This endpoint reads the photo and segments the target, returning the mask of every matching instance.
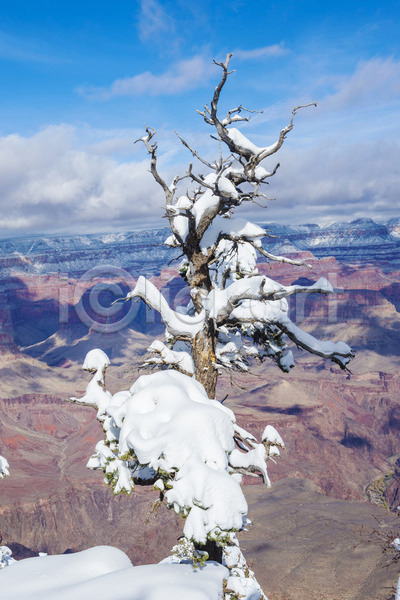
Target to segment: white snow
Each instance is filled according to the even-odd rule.
[[[140,276],[137,281],[135,288],[127,296],[128,299],[133,299],[140,296],[146,303],[159,312],[168,331],[172,336],[183,337],[189,337],[193,338],[202,328],[204,321],[204,314],[202,313],[193,317],[174,311],[170,308],[168,303],[159,290],[148,280],[144,277]]]
[[[239,164],[241,163],[236,163],[235,166],[230,167],[225,170],[225,174],[226,176],[231,175],[234,177],[236,176],[241,178],[244,174],[244,167]]]
[[[267,455],[266,450],[263,444],[257,444],[253,449],[246,453],[241,452],[235,448],[230,455],[230,465],[235,468],[243,468],[249,471],[257,471],[262,473],[265,484],[269,487],[271,487],[271,483],[267,471],[266,463]]]
[[[399,539],[398,537],[393,540],[392,544],[395,548],[396,550],[400,551],[400,537]]]
[[[179,243],[176,238],[175,235],[170,235],[164,242],[164,244],[171,247],[175,247],[179,246]]]
[[[9,466],[8,462],[4,457],[0,455],[0,479],[4,478],[8,476],[9,476]]]
[[[173,226],[176,231],[177,235],[181,238],[182,242],[185,243],[189,230],[189,222],[187,217],[182,215],[177,215],[177,216],[173,218]]]
[[[101,373],[105,367],[109,366],[110,362],[108,357],[102,350],[98,349],[93,349],[87,353],[82,368],[89,371],[97,371]]]
[[[211,562],[195,570],[191,564],[159,564],[133,567],[128,557],[121,551],[113,547],[101,546],[73,554],[30,558],[16,562],[1,572],[1,598],[5,600],[158,600],[175,600],[180,597],[189,600],[222,600],[223,579],[227,576],[228,570],[223,566]]]
[[[209,532],[213,532],[217,534],[221,531],[241,530],[243,526],[243,520],[247,512],[247,504],[239,484],[225,470],[212,468],[196,457],[185,461],[172,484],[172,488],[166,492],[166,499],[168,503],[191,510],[186,519],[183,532],[187,539],[205,543]]]
[[[188,352],[182,351],[176,351],[169,349],[161,340],[155,340],[149,347],[147,351],[157,355],[147,359],[144,364],[154,364],[173,365],[177,366],[188,374],[193,375],[194,373],[194,365],[192,357]]]
[[[288,307],[285,298],[293,294],[302,292],[309,293],[329,293],[333,290],[326,278],[321,278],[311,286],[303,286],[299,285],[287,286],[282,285],[267,277],[258,275],[238,280],[232,283],[225,289],[213,289],[208,295],[204,302],[204,307],[212,319],[226,318],[229,314],[233,317],[248,322],[251,318],[262,322],[275,321],[280,317],[280,313],[287,313]],[[243,301],[238,307],[239,301]]]
[[[310,334],[305,332],[295,325],[287,316],[282,314],[278,322],[283,327],[286,334],[298,345],[316,354],[326,358],[330,358],[334,357],[344,365],[349,361],[352,355],[352,350],[346,343],[341,341],[337,342],[319,340]]]
[[[176,208],[180,210],[188,210],[192,208],[193,204],[191,200],[186,196],[183,196],[179,197],[175,205]]]
[[[214,195],[213,189],[207,188],[197,201],[193,204],[192,213],[195,218],[195,224],[197,228],[204,217],[214,210],[219,206],[220,200],[219,196]],[[216,178],[216,173],[211,173],[205,177],[204,182],[210,186],[215,186]]]
[[[258,147],[252,142],[240,131],[236,128],[231,128],[227,130],[228,135],[235,145],[242,149],[251,153],[255,155],[260,153],[263,149]]]
[[[112,417],[118,416],[118,421],[122,421],[119,443],[120,453],[124,454],[130,447],[134,450],[141,464],[149,464],[154,468],[162,464],[165,470],[180,469],[192,456],[198,456],[201,460],[215,469],[227,469],[227,452],[233,448],[233,416],[230,410],[219,403],[208,398],[203,388],[194,380],[176,371],[169,370],[140,377],[131,389],[133,395],[130,400],[118,409],[112,411]]]
[[[271,173],[261,166],[257,166],[255,169],[255,175],[256,179],[261,180],[267,177],[271,176]]]
[[[295,367],[294,359],[292,351],[288,351],[288,352],[279,358],[279,365],[284,372],[289,372],[291,368]]]
[[[218,216],[213,221],[203,236],[201,243],[202,251],[206,254],[207,249],[213,246],[217,241],[220,234],[228,236],[234,240],[249,240],[254,241],[263,238],[266,234],[265,230],[259,226],[243,218],[225,218]]]
[[[125,391],[117,403],[110,400],[103,426],[106,432],[106,438],[111,440],[110,447],[102,441],[96,445],[96,453],[89,461],[89,468],[102,468],[116,493],[122,490],[129,492],[133,489],[135,478],[158,479],[157,488],[162,483],[167,490],[165,497],[168,504],[186,517],[184,535],[188,538],[204,543],[208,534],[219,535],[229,531],[241,529],[247,512],[247,505],[239,484],[231,475],[230,454],[234,450],[235,418],[231,410],[215,400],[208,398],[202,385],[194,379],[174,370],[167,370],[140,377],[131,388],[129,395]],[[257,471],[264,474],[265,466],[257,463]],[[147,469],[147,475],[138,472],[138,465],[143,469]]]
[[[11,549],[7,546],[0,546],[0,569],[3,569],[8,566],[9,566],[16,561],[13,557],[12,559],[12,553]]]
[[[276,150],[278,146],[278,141],[267,147],[258,147],[252,142],[241,132],[235,128],[230,128],[227,132],[229,137],[240,150],[246,155],[251,154],[259,157],[257,158],[261,160],[271,154]]]
[[[248,275],[257,273],[258,271],[256,267],[257,255],[255,250],[252,245],[247,242],[236,242],[225,239],[221,239],[216,248],[214,254],[216,259],[210,268],[210,273],[211,279],[215,287],[221,287],[223,282],[225,287],[243,275]]]
[[[232,539],[233,545],[229,546],[225,546],[223,553],[223,564],[229,568],[230,574],[226,584],[226,597],[231,599],[239,597],[243,600],[267,600],[267,599],[255,578],[253,571],[250,570],[244,557],[239,547],[237,539]],[[229,595],[231,590],[234,596]]]
[[[271,425],[267,425],[264,430],[263,434],[262,435],[262,441],[267,443],[271,445],[275,445],[284,448],[284,443],[280,435],[276,429]]]
[[[217,181],[218,190],[221,195],[226,198],[232,198],[236,199],[239,195],[237,190],[234,184],[230,180],[223,176],[221,176]]]
[[[230,313],[230,317],[244,323],[249,322],[271,323],[280,322],[281,318],[288,310],[288,305],[286,299],[271,301],[259,301],[249,299],[251,300],[243,300],[240,305],[233,309]]]
[[[97,418],[104,419],[105,412],[110,402],[112,395],[104,389],[104,375],[106,367],[110,364],[108,356],[101,349],[94,349],[87,353],[85,360],[82,366],[83,369],[91,372],[95,372],[92,379],[87,386],[85,395],[81,398],[70,397],[70,400],[82,404],[86,404],[98,408]]]
[[[227,125],[232,122],[238,121],[241,122],[246,121],[249,119],[244,117],[239,114],[235,114],[237,115],[232,115],[228,117],[230,118],[226,118],[221,121],[222,125],[226,126]]]
[[[203,218],[203,217],[212,211],[214,211],[218,206],[220,202],[220,198],[214,194],[212,190],[206,189],[202,195],[195,203],[192,209],[192,212],[195,217],[195,222],[197,228]]]

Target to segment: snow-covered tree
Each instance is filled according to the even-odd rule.
[[[173,369],[161,371],[139,377],[129,390],[118,392],[112,396],[106,389],[105,374],[110,361],[103,351],[95,348],[87,354],[82,368],[94,374],[83,397],[71,401],[95,407],[105,433],[105,439],[98,442],[95,453],[88,462],[88,468],[104,470],[106,481],[115,493],[131,493],[136,485],[151,485],[160,492],[160,501],[166,499],[167,505],[185,518],[183,536],[168,560],[174,562],[190,559],[200,564],[210,557],[224,563],[231,573],[227,578],[225,599],[236,598],[235,594],[255,599],[264,597],[238,546],[236,535],[247,523],[247,504],[240,486],[242,474],[260,475],[269,487],[266,461],[279,456],[279,449],[284,447],[281,437],[271,425],[266,426],[260,444],[254,436],[238,425],[232,411],[216,400],[209,398],[203,386],[194,378]]]
[[[279,163],[268,170],[262,164],[280,149],[292,128],[295,114],[303,105],[293,109],[290,121],[273,144],[259,148],[233,125],[250,120],[249,111],[241,106],[231,109],[224,118],[218,114],[218,103],[229,74],[230,54],[225,62],[216,63],[223,71],[209,106],[198,112],[213,130],[211,137],[218,143],[218,158],[211,162],[203,158],[185,140],[181,139],[203,171],[196,171],[191,162],[185,175],[177,177],[168,185],[159,173],[157,162],[157,144],[153,141],[156,131],[148,126],[142,139],[151,157],[151,173],[165,193],[165,211],[172,233],[164,243],[180,250],[184,257],[180,270],[190,289],[190,303],[174,311],[154,285],[141,276],[127,298],[141,298],[150,306],[159,311],[166,326],[166,343],[157,342],[148,348],[154,355],[148,362],[171,366],[197,379],[204,386],[209,397],[214,399],[218,374],[223,369],[246,370],[249,359],[270,357],[285,372],[293,365],[293,356],[286,343],[287,337],[299,347],[319,356],[330,359],[344,368],[352,356],[351,348],[343,342],[320,341],[300,330],[289,318],[287,297],[299,293],[333,293],[331,285],[323,277],[312,286],[284,286],[258,273],[256,266],[257,256],[261,255],[270,261],[304,264],[283,257],[271,255],[262,248],[262,238],[268,234],[261,227],[242,218],[234,218],[235,210],[246,203],[258,203],[269,200],[264,190],[269,180],[277,171]],[[188,182],[186,193],[179,196],[178,185],[183,179]]]
[[[104,470],[107,482],[115,493],[133,491],[135,484],[152,485],[160,492],[160,499],[186,519],[182,539],[174,549],[171,560],[192,559],[200,563],[208,557],[222,561],[228,569],[224,599],[245,598],[256,600],[264,597],[239,548],[236,533],[247,524],[247,505],[240,486],[242,474],[259,476],[270,486],[266,462],[278,456],[284,445],[280,435],[271,425],[267,425],[259,441],[237,424],[233,412],[216,399],[217,376],[224,370],[248,370],[250,361],[271,358],[285,372],[295,364],[287,340],[314,354],[327,358],[345,368],[352,355],[351,348],[343,342],[320,341],[296,326],[289,318],[287,297],[299,293],[333,293],[331,285],[323,278],[310,286],[284,286],[257,272],[256,263],[258,254],[271,261],[304,264],[265,252],[261,243],[266,231],[254,223],[234,216],[236,208],[246,203],[258,203],[268,199],[263,189],[280,165],[267,169],[263,162],[277,152],[292,129],[294,116],[301,106],[294,108],[290,121],[272,145],[257,147],[235,126],[249,120],[251,112],[239,105],[222,118],[218,112],[218,103],[229,74],[230,54],[223,63],[214,63],[223,71],[210,105],[198,112],[213,130],[211,137],[218,143],[218,157],[213,161],[206,160],[181,137],[182,142],[202,169],[201,173],[190,164],[185,175],[177,177],[168,185],[159,173],[154,129],[147,127],[142,139],[150,155],[151,173],[166,195],[165,213],[172,231],[165,244],[179,249],[184,258],[180,270],[190,289],[190,303],[173,310],[158,289],[142,276],[126,299],[141,299],[160,313],[166,327],[166,342],[157,340],[151,344],[146,364],[161,367],[158,372],[140,377],[130,389],[112,395],[106,390],[105,373],[110,361],[102,350],[91,350],[82,367],[94,374],[83,398],[73,400],[96,408],[105,433],[87,466]],[[178,192],[182,179],[188,184],[183,195]]]

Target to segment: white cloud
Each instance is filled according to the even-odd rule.
[[[215,67],[212,63],[201,56],[197,55],[189,59],[179,61],[169,69],[163,73],[156,75],[148,71],[134,76],[116,80],[109,88],[80,87],[77,92],[91,99],[105,100],[114,97],[122,96],[163,95],[170,95],[182,93],[189,90],[195,89],[208,83],[211,75],[215,74]]]
[[[399,112],[400,108],[400,62],[392,58],[375,58],[368,61],[360,62],[351,74],[328,82],[330,91],[319,96],[317,108],[310,108],[301,112],[296,116],[294,129],[288,137],[281,151],[266,164],[267,169],[273,166],[275,160],[282,165],[268,187],[268,195],[277,198],[276,202],[269,203],[262,220],[297,223],[350,220],[361,217],[378,218],[391,218],[399,215],[400,173],[398,167],[400,152],[399,138],[400,134]],[[260,146],[272,143],[275,138],[261,135],[266,131],[272,131],[279,116],[280,127],[286,125],[289,108],[284,102],[276,104],[261,115],[257,115],[247,127],[246,134]],[[332,81],[336,90],[332,94]]]
[[[139,38],[143,41],[148,40],[162,33],[169,32],[171,35],[175,29],[175,23],[173,18],[165,10],[160,3],[155,0],[141,0],[140,4],[141,8],[141,12],[138,25]]]
[[[258,48],[251,50],[243,50],[239,49],[235,50],[233,54],[235,59],[242,60],[256,60],[262,58],[278,57],[286,55],[289,51],[285,47],[283,41],[281,43],[263,47]]]
[[[13,135],[0,138],[0,230],[3,236],[26,231],[95,230],[129,226],[133,228],[147,219],[161,218],[162,195],[148,172],[148,161],[145,151],[141,161],[119,163],[113,159],[78,147],[74,128],[64,125],[49,127],[31,137]]]
[[[325,138],[318,143],[306,148],[283,148],[279,157],[281,166],[276,175],[270,182],[268,193],[278,199],[270,203],[262,218],[267,221],[277,220],[281,222],[294,223],[316,222],[320,223],[338,220],[350,220],[361,217],[386,218],[398,216],[398,203],[400,184],[400,174],[398,168],[399,144],[389,140],[342,144],[339,139]]]
[[[366,61],[362,61],[358,64],[356,69],[353,74],[339,78],[336,84],[336,91],[324,98],[320,105],[324,110],[341,109],[351,106],[351,107],[362,108],[367,105],[374,106],[384,103],[390,103],[400,100],[400,62],[392,58],[376,58]]]
[[[0,235],[13,235],[28,232],[63,231],[101,231],[134,228],[149,223],[162,224],[164,198],[162,192],[149,173],[149,163],[144,146],[132,142],[143,134],[137,131],[77,129],[67,125],[49,126],[31,137],[15,135],[0,138]],[[352,219],[363,216],[389,218],[398,215],[398,191],[400,187],[400,174],[398,170],[399,143],[390,128],[369,138],[356,139],[351,129],[347,137],[342,136],[351,121],[341,123],[341,129],[331,120],[331,130],[325,128],[321,136],[318,122],[326,120],[326,114],[314,124],[311,118],[319,112],[313,108],[308,121],[302,114],[279,154],[264,162],[267,169],[272,168],[277,160],[282,164],[267,189],[267,194],[278,200],[268,203],[268,211],[257,210],[251,217],[259,221],[280,221],[288,224]],[[183,153],[179,140],[170,132],[161,130],[158,134],[160,171],[168,183],[176,173],[185,173],[190,157]],[[207,132],[200,133],[182,132],[191,143],[192,136],[197,150],[211,160],[213,156]],[[273,142],[275,137],[262,136],[264,124],[245,133],[260,145]],[[128,141],[132,150],[129,155]]]

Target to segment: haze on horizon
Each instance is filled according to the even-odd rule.
[[[292,107],[318,99],[318,108],[311,107],[296,114],[295,126],[276,159],[282,164],[269,186],[269,195],[276,198],[263,213],[262,222],[323,223],[367,217],[379,220],[399,216],[400,59],[398,35],[400,19],[397,2],[391,0],[380,6],[359,0],[350,4],[340,0],[334,6],[315,1],[270,3],[259,9],[259,3],[241,0],[200,2],[153,0],[132,1],[122,0],[117,4],[72,1],[34,3],[18,0],[0,10],[0,61],[2,73],[2,109],[0,113],[0,237],[11,237],[38,233],[107,231],[161,226],[163,196],[148,171],[148,158],[143,145],[132,143],[143,135],[144,121],[158,130],[160,169],[167,179],[185,171],[190,158],[175,135],[175,130],[210,159],[216,154],[205,123],[195,111],[208,103],[221,73],[211,59],[223,60],[227,52],[233,52],[231,67],[236,69],[224,91],[221,107],[224,111],[239,105],[263,111],[241,130],[258,145],[272,144],[289,120]]]

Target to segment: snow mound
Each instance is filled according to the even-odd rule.
[[[74,554],[31,558],[13,563],[1,572],[1,597],[10,600],[158,600],[175,600],[180,597],[189,600],[213,600],[222,599],[223,579],[227,577],[227,569],[219,564],[209,562],[203,567],[195,569],[191,564],[159,564],[133,567],[128,557],[121,551],[112,547],[100,546]]]

